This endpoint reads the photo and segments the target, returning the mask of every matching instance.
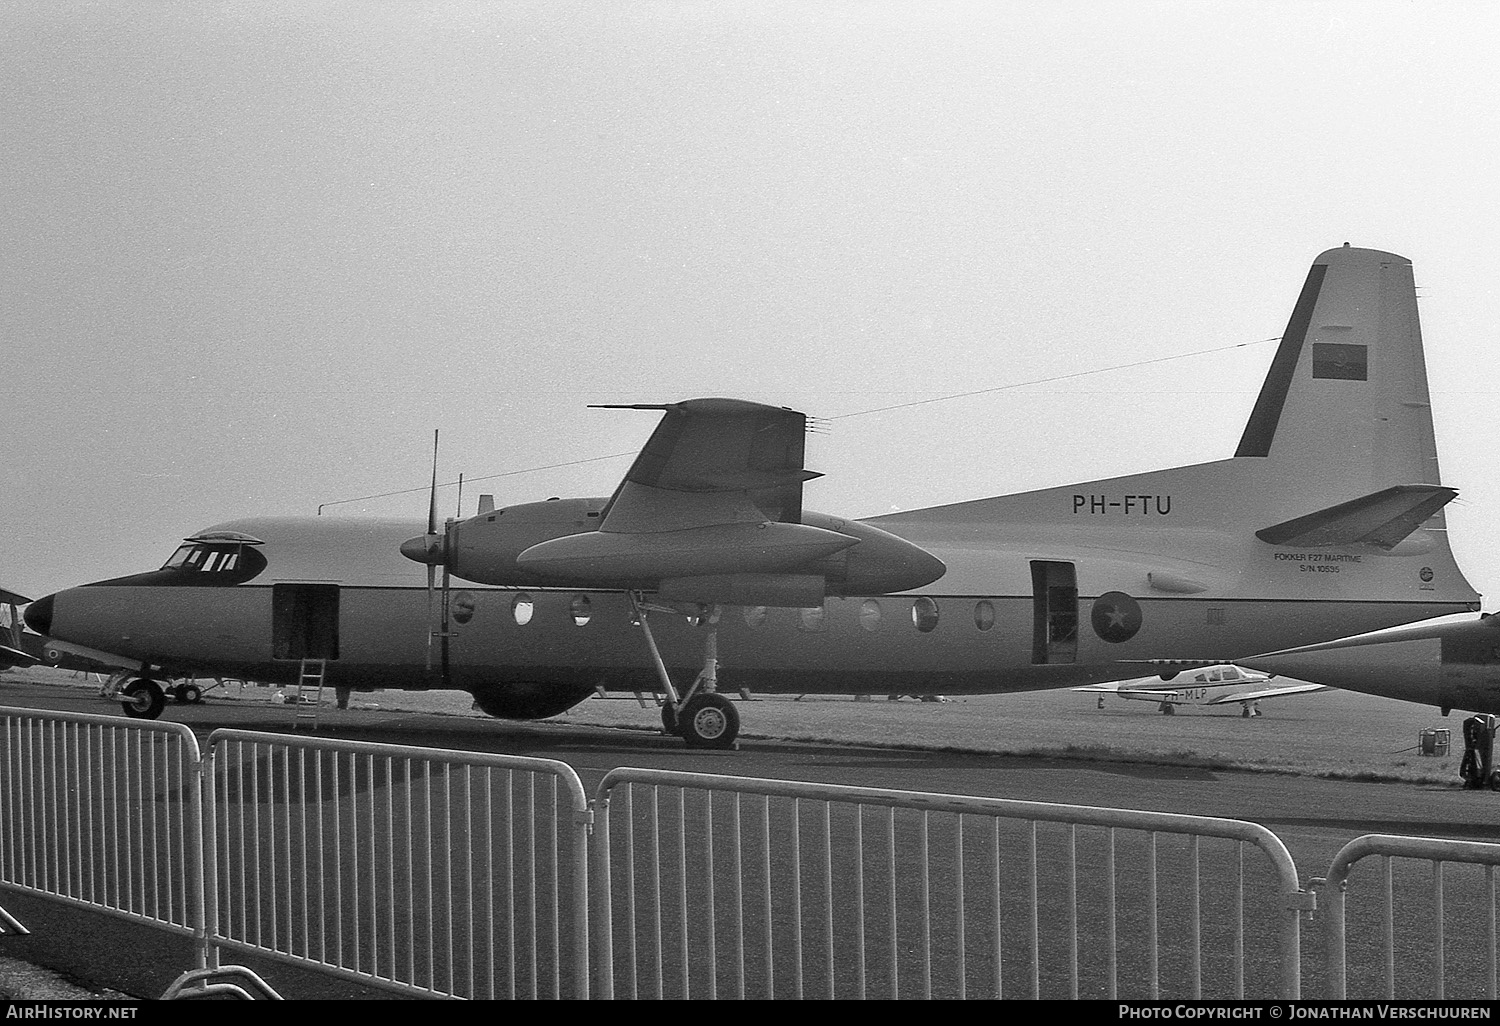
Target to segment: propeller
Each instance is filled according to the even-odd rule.
[[[445,523],[441,535],[438,530],[437,515],[437,483],[439,440],[439,432],[435,429],[434,434],[432,476],[426,530],[425,534],[403,542],[400,547],[401,554],[414,561],[427,564],[427,615],[428,633],[426,667],[429,672],[432,668],[432,641],[435,633],[444,638],[443,667],[445,679],[447,668],[448,597],[450,576],[447,565],[449,552],[448,526],[452,521]],[[441,563],[444,568],[443,575],[442,618],[439,632],[432,631],[433,605],[437,583],[436,576],[437,566]]]
[[[426,531],[424,535],[409,539],[401,544],[400,551],[405,557],[427,565],[427,614],[428,634],[426,667],[429,672],[433,667],[433,637],[441,638],[440,661],[442,679],[445,687],[449,677],[451,589],[451,563],[453,552],[452,527],[462,515],[462,479],[460,475],[458,506],[455,517],[447,519],[439,530],[437,507],[439,432],[434,430],[433,465]],[[441,564],[442,574],[438,630],[433,631],[434,613],[433,606],[437,591],[437,568]]]

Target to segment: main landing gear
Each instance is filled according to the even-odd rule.
[[[653,636],[648,619],[650,609],[676,612],[662,607],[649,607],[637,592],[629,592],[631,608],[645,635],[652,659],[665,694],[662,710],[663,727],[666,733],[683,737],[690,748],[734,749],[739,730],[738,710],[729,699],[717,692],[717,628],[722,607],[715,603],[708,616],[708,631],[704,647],[704,665],[687,692],[679,696],[672,683]]]

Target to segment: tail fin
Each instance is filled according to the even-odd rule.
[[[1320,254],[1311,268],[1235,455],[1271,459],[1288,480],[1303,473],[1317,473],[1326,492],[1347,499],[1399,485],[1440,483],[1411,262],[1402,256],[1346,246]]]
[[[871,522],[928,545],[964,537],[966,544],[1024,548],[1043,559],[1094,550],[1088,561],[1079,555],[1079,591],[1112,587],[1134,594],[1216,594],[1228,598],[1293,599],[1341,597],[1371,603],[1415,602],[1437,614],[1476,606],[1477,597],[1452,558],[1442,508],[1457,493],[1440,481],[1411,263],[1398,255],[1346,246],[1322,253],[1313,264],[1233,459],[876,517]],[[1097,585],[1084,582],[1088,563],[1100,568]]]

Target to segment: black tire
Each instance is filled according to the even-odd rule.
[[[733,703],[722,695],[716,693],[695,695],[686,705],[679,720],[682,735],[691,748],[729,749],[734,746],[739,731],[739,715]]]
[[[201,688],[194,683],[188,683],[183,685],[179,689],[179,701],[190,704],[199,704],[203,702],[203,693]]]
[[[122,690],[122,708],[126,716],[133,718],[154,719],[159,717],[165,706],[166,696],[160,685],[155,681],[148,678],[139,678],[127,684]]]
[[[676,709],[670,700],[664,700],[661,709],[661,717],[664,731],[669,735],[677,736],[681,733]]]

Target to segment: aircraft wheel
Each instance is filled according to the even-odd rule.
[[[661,717],[664,731],[669,735],[678,736],[681,732],[677,712],[670,700],[664,700],[661,709]]]
[[[165,705],[165,693],[157,682],[148,678],[138,678],[125,686],[122,690],[122,709],[127,716],[132,718],[155,719],[159,717]]]
[[[739,715],[733,703],[722,695],[715,693],[697,695],[688,702],[679,721],[682,735],[690,747],[727,749],[733,747],[739,731]]]
[[[1175,706],[1168,703],[1163,703],[1160,708],[1161,713],[1164,715],[1175,715]]]
[[[203,693],[201,688],[192,682],[181,686],[178,691],[178,701],[189,704],[199,704],[203,702]]]

